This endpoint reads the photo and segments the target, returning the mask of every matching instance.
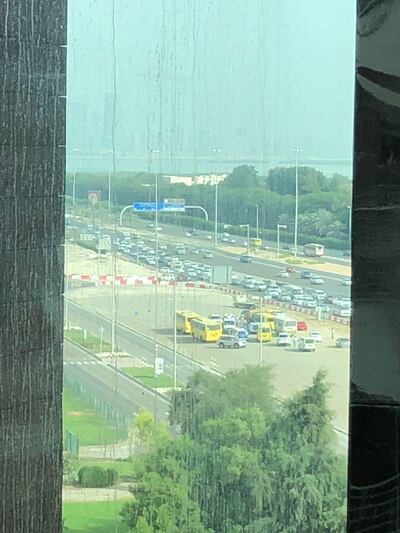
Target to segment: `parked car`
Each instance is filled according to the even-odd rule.
[[[291,344],[291,339],[288,333],[284,332],[282,332],[278,334],[277,339],[277,345],[280,346],[290,346]]]
[[[230,242],[230,244],[236,244],[236,240],[235,239],[231,239]]]
[[[255,283],[255,289],[258,291],[263,292],[267,289],[267,285],[264,282],[260,281]]]
[[[307,322],[300,320],[298,320],[297,323],[297,331],[306,331],[308,330],[308,326]]]
[[[301,307],[303,306],[303,298],[298,296],[294,296],[292,300],[293,305],[295,305]]]
[[[324,280],[322,278],[318,277],[312,277],[311,280],[311,284],[314,285],[322,285],[324,284]]]
[[[241,255],[240,258],[240,262],[243,263],[251,263],[252,261],[251,256],[247,255]]]
[[[304,297],[303,300],[303,307],[309,309],[315,309],[317,306],[317,302],[314,298],[310,297]]]
[[[210,235],[208,235],[207,234],[206,239],[211,240],[214,238]]]
[[[310,337],[306,337],[302,338],[299,338],[297,342],[297,347],[299,351],[308,352],[315,351],[316,347],[314,338]]]
[[[218,341],[217,342],[217,346],[220,348],[233,348],[237,349],[240,348],[244,348],[247,344],[247,343],[246,339],[242,338],[241,338],[237,335],[222,335]]]
[[[291,296],[289,294],[285,293],[281,293],[278,298],[279,301],[284,302],[291,302],[292,300]]]
[[[336,347],[341,348],[349,348],[350,346],[350,339],[346,337],[340,337],[336,339],[336,344],[335,342]]]
[[[320,332],[316,331],[311,331],[310,333],[309,331],[309,336],[313,338],[314,338],[315,342],[320,343],[318,342],[322,342],[322,337]]]
[[[204,254],[204,258],[210,259],[213,258],[213,253],[209,251],[206,251]]]

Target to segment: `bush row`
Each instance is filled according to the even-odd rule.
[[[78,474],[78,483],[86,487],[96,488],[107,487],[115,484],[118,480],[118,474],[116,470],[111,468],[104,469],[98,466],[84,466],[79,469]]]

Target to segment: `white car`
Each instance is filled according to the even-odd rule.
[[[324,280],[321,278],[317,277],[313,277],[312,279],[311,277],[311,284],[316,285],[322,285],[324,284]]]
[[[289,278],[289,273],[286,271],[282,271],[279,273],[279,277],[282,278]]]
[[[213,253],[211,252],[205,252],[204,254],[204,258],[210,259],[213,258]]]
[[[230,244],[236,244],[236,240],[235,239],[231,239],[230,242]]]
[[[211,240],[212,240],[213,237],[211,235],[207,235],[206,238],[206,239]]]
[[[165,244],[159,244],[159,249],[162,250],[167,250],[167,245]]]
[[[247,241],[243,241],[242,244],[242,246],[247,247],[248,245]]]
[[[351,286],[351,279],[345,279],[341,281],[341,285],[344,286]]]
[[[270,247],[266,245],[264,246],[263,247],[264,250],[269,250]]]
[[[186,236],[189,237],[193,236],[192,235],[190,232],[186,232]]]
[[[313,338],[317,343],[322,342],[322,337],[320,332],[316,331],[311,331],[309,334],[309,336]]]
[[[294,297],[292,300],[292,304],[298,306],[302,307],[303,305],[303,299],[299,297]]]

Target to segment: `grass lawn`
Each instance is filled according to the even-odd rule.
[[[94,336],[87,333],[85,340],[84,335],[83,330],[68,330],[64,332],[64,333],[67,338],[77,343],[86,348],[94,353],[107,352],[111,352],[111,345],[107,342],[103,340],[100,347],[100,337]]]
[[[125,502],[120,500],[109,502],[63,503],[63,517],[67,532],[76,533],[127,533],[128,529],[121,521],[119,517],[119,512]]]
[[[153,367],[144,367],[142,368],[124,368],[123,371],[128,374],[136,378],[141,381],[145,384],[153,388],[173,387],[173,378],[165,374],[155,376]],[[179,386],[181,384],[176,384]]]
[[[79,461],[79,467],[88,466],[99,466],[106,469],[108,468],[112,468],[116,470],[121,478],[132,478],[133,474],[133,466],[132,462],[126,461],[116,461],[100,459],[80,458]]]
[[[114,425],[106,420],[102,415],[92,408],[85,402],[81,399],[73,395],[68,389],[64,389],[63,396],[63,420],[64,430],[69,430],[78,436],[80,445],[96,445],[109,444],[115,441],[116,432]],[[119,430],[118,434],[122,437]]]

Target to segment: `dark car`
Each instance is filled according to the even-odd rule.
[[[351,251],[349,250],[344,250],[342,254],[344,258],[345,257],[350,257],[351,255]]]
[[[242,255],[240,258],[240,262],[243,263],[251,263],[252,261],[252,260],[251,256],[246,255]]]
[[[301,278],[304,279],[311,279],[313,275],[311,271],[302,271],[300,275]]]

